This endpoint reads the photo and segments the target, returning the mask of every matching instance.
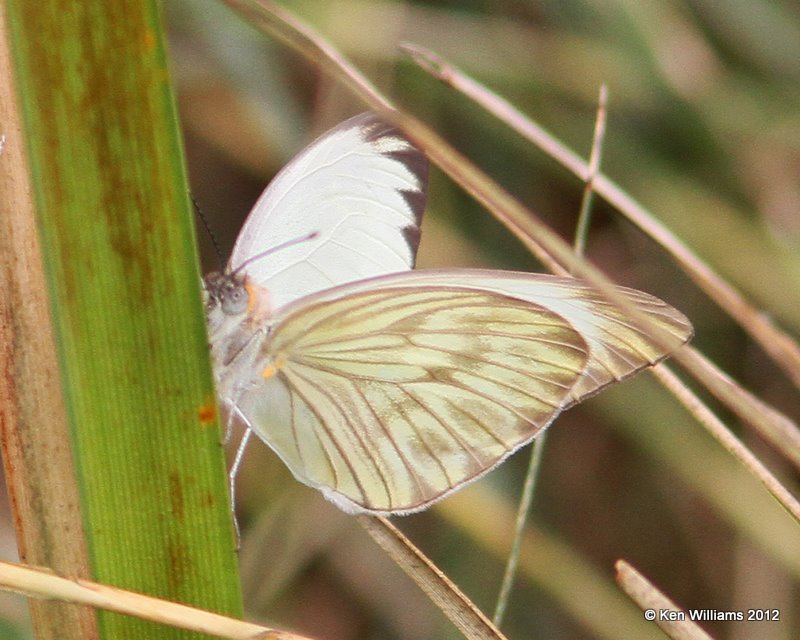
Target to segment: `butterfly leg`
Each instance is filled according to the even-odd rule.
[[[241,419],[245,419],[239,411],[238,411],[234,402],[226,400],[223,405],[230,407],[225,424],[224,432],[222,438],[222,445],[228,445],[232,439],[234,420],[237,414]]]
[[[246,448],[253,431],[244,415],[243,416],[236,406],[232,407],[231,416],[236,412],[245,425],[245,431],[238,446],[233,462],[229,471],[229,492],[231,508],[231,514],[233,521],[236,537],[236,546],[238,551],[241,545],[241,533],[236,512],[236,477],[241,466]],[[226,437],[226,441],[230,440],[231,430],[230,426]]]
[[[248,426],[239,443],[235,457],[229,472],[229,481],[230,495],[232,507],[235,507],[235,480],[243,459],[245,450],[253,431]]]

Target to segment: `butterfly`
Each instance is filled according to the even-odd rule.
[[[226,270],[207,275],[203,282],[208,330],[218,392],[222,404],[275,451],[299,481],[320,490],[324,496],[346,512],[391,515],[417,512],[490,471],[549,425],[560,412],[600,390],[662,359],[690,339],[692,326],[679,311],[647,293],[621,287],[616,291],[671,337],[666,351],[601,293],[579,280],[548,275],[477,269],[413,270],[427,187],[427,158],[396,128],[368,112],[350,119],[318,138],[285,167],[261,195],[240,232]]]

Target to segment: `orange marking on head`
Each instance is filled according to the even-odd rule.
[[[247,315],[254,318],[262,318],[269,317],[270,313],[269,293],[268,289],[252,284],[247,280],[244,285],[246,291],[248,295],[248,303],[246,311]]]
[[[244,285],[248,295],[247,313],[250,314],[256,306],[257,298],[255,288],[249,282],[245,282],[245,285]]]

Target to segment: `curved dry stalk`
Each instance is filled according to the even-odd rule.
[[[659,615],[659,611],[667,611],[676,612],[680,611],[679,607],[653,585],[640,573],[624,560],[618,560],[615,564],[617,582],[622,588],[646,613],[651,612],[654,616],[653,621],[671,638],[678,640],[713,640],[713,638],[691,620],[662,620]]]
[[[86,605],[182,629],[235,640],[310,640],[307,637],[246,622],[186,605],[152,597],[78,578],[70,579],[55,575],[46,569],[0,561],[0,589],[11,591],[31,597]]]
[[[605,175],[599,173],[595,180],[595,190],[634,224],[668,251],[689,276],[755,340],[800,389],[800,345],[770,321],[767,316],[747,302],[740,293],[648,212],[643,206]],[[419,66],[438,79],[467,96],[559,162],[584,182],[591,173],[590,165],[504,99],[468,76],[438,55],[418,45],[405,43],[402,47]]]

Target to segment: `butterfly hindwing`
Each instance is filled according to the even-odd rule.
[[[400,287],[388,290],[367,290],[302,306],[280,318],[262,346],[260,368],[236,405],[249,416],[256,433],[271,445],[302,482],[322,489],[327,496],[350,511],[392,513],[416,511],[461,485],[485,473],[539,432],[558,414],[586,366],[589,355],[585,341],[567,321],[542,306],[495,293],[443,287]]]
[[[345,510],[375,513],[402,513],[418,510],[488,471],[546,427],[560,411],[602,388],[664,358],[669,352],[588,284],[573,279],[534,274],[472,270],[449,270],[399,273],[345,285],[298,300],[277,314],[247,368],[252,373],[235,401],[258,435],[278,453],[299,480],[320,490]],[[676,349],[691,336],[691,327],[682,314],[653,296],[618,286],[617,292],[671,336]]]

